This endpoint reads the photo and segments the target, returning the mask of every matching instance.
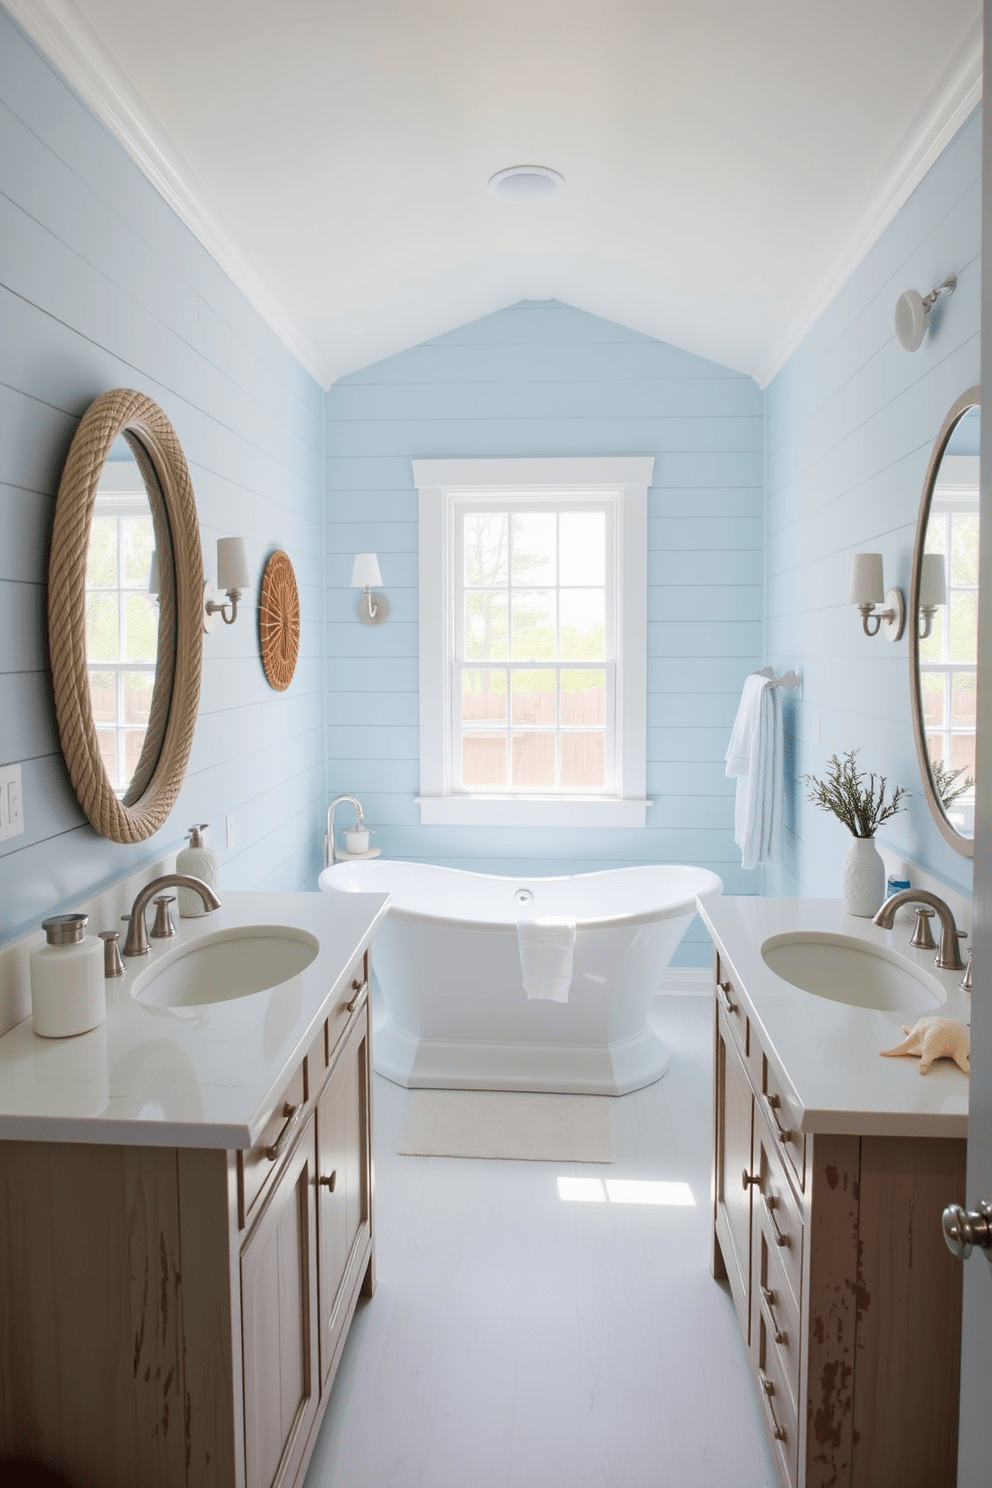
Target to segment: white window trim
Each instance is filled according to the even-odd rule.
[[[417,799],[422,824],[643,827],[650,802],[646,797],[647,598],[647,491],[653,480],[654,456],[412,460],[413,472],[419,495],[420,735],[421,792]],[[618,493],[615,538],[618,552],[616,794],[599,796],[454,794],[449,777],[449,742],[451,735],[450,659],[454,636],[453,589],[454,508],[456,500],[470,494],[534,492],[549,495]]]

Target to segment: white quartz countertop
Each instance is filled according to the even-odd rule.
[[[791,932],[812,931],[845,935],[899,953],[933,981],[935,993],[945,999],[927,1012],[970,1024],[970,996],[957,987],[963,973],[937,971],[933,952],[914,951],[909,944],[913,922],[897,916],[892,932],[881,930],[870,920],[846,914],[842,901],[726,896],[699,903],[700,912],[791,1106],[791,1119],[802,1131],[868,1135],[966,1137],[969,1078],[948,1059],[938,1061],[926,1076],[921,1076],[919,1058],[881,1058],[880,1052],[902,1041],[904,1024],[912,1026],[923,1013],[882,1012],[837,1002],[794,987],[770,970],[762,958],[761,946],[769,937]]]
[[[30,1016],[0,1038],[0,1139],[247,1149],[256,1140],[274,1100],[311,1045],[342,976],[388,910],[386,894],[244,893],[222,891],[223,907],[207,916],[176,920],[177,938],[151,942],[151,955],[127,961],[127,976],[107,983],[107,1020],[90,1032],[72,1038],[48,1039],[35,1034]],[[267,990],[215,1003],[175,1008],[144,1005],[133,997],[157,962],[205,935],[242,926],[286,925],[308,932],[320,943],[316,957],[304,971]]]

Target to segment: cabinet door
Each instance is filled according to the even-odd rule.
[[[314,1121],[312,1115],[273,1188],[243,1249],[241,1263],[246,1488],[275,1488],[294,1480],[318,1405],[318,1341],[316,1267],[315,1166],[316,1161]]]
[[[371,1222],[371,1168],[369,1118],[369,1042],[367,1005],[351,1032],[317,1103],[320,1285],[319,1301],[321,1328],[320,1358],[322,1383],[326,1381],[335,1361],[357,1284],[364,1269]]]
[[[733,1037],[724,1026],[722,1013],[717,1014],[715,1189],[715,1225],[744,1340],[750,1343],[751,1205],[751,1186],[743,1181],[751,1175],[753,1108],[751,1088]]]

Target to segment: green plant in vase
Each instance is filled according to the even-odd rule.
[[[887,800],[888,782],[885,776],[859,770],[857,763],[858,749],[851,749],[841,758],[835,754],[830,757],[827,770],[822,780],[811,774],[803,775],[804,782],[811,787],[808,798],[814,804],[837,817],[850,832],[854,840],[845,864],[843,877],[845,906],[849,913],[862,917],[869,917],[875,914],[885,898],[885,867],[873,841],[877,829],[904,807],[904,800],[912,793],[900,786],[896,786]]]

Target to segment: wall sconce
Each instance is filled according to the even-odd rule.
[[[850,600],[861,612],[864,633],[869,637],[877,635],[884,622],[886,638],[891,641],[899,640],[903,632],[905,621],[905,602],[901,589],[893,588],[884,591],[885,610],[875,608],[883,602],[882,555],[877,553],[855,553],[852,564]]]
[[[943,553],[924,553],[921,558],[919,597],[918,635],[921,640],[930,637],[936,609],[947,603],[946,596],[945,562]]]
[[[908,290],[900,296],[895,309],[895,332],[901,346],[908,352],[913,352],[919,348],[925,334],[929,312],[942,292],[952,294],[957,284],[956,275],[951,274],[924,298],[916,290]]]
[[[363,624],[377,627],[389,617],[390,605],[383,595],[371,592],[374,586],[383,584],[376,553],[360,553],[355,556],[350,583],[350,587],[358,587],[363,589],[364,593],[357,606],[358,617]]]
[[[214,632],[222,619],[226,625],[233,624],[237,617],[239,600],[251,583],[248,564],[246,538],[236,536],[217,539],[217,588],[208,580],[204,585],[203,628],[206,633]],[[226,591],[230,605],[218,601],[217,596],[222,591]]]
[[[157,547],[152,549],[150,564],[150,574],[148,588],[148,593],[157,606],[160,602],[160,571]]]

